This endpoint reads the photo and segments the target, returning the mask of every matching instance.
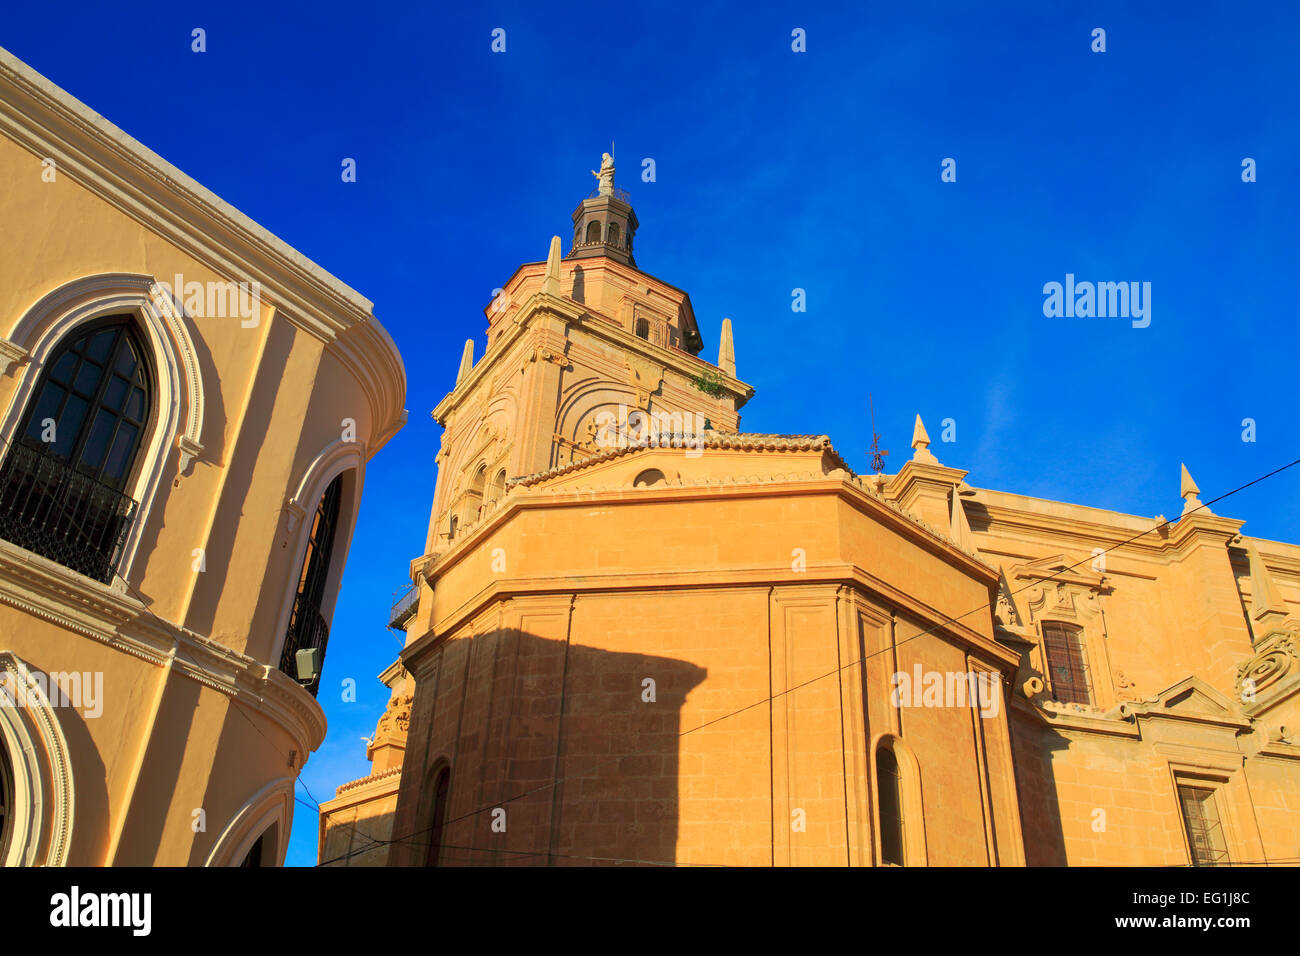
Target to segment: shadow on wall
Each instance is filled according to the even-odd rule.
[[[675,862],[677,844],[680,713],[688,693],[705,679],[707,671],[684,661],[650,655],[615,653],[511,629],[444,643],[431,672],[416,691],[389,858],[389,865],[668,865]]]
[[[1069,749],[1069,740],[1052,728],[1029,723],[1028,719],[1012,711],[1009,721],[1026,862],[1026,866],[1067,866],[1067,861],[1060,811],[1061,805],[1052,766],[1054,753]]]
[[[195,723],[203,687],[196,682],[167,671],[163,678],[166,682],[159,708],[141,765],[118,848],[116,865],[136,866],[177,865],[181,860],[164,856],[168,835],[165,830],[173,799],[181,783],[187,752],[194,743]]]

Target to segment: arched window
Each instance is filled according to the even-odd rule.
[[[648,340],[650,331],[648,319],[642,318],[637,318],[635,324],[635,333],[637,336]]]
[[[489,504],[494,504],[500,501],[504,495],[507,475],[504,468],[497,472],[491,484],[489,492]]]
[[[125,492],[149,426],[152,403],[153,379],[147,353],[131,316],[119,315],[80,327],[52,352],[0,470],[0,537],[107,584],[111,578],[137,505]]]
[[[12,806],[14,802],[12,770],[9,765],[7,750],[2,737],[0,737],[0,864],[6,859],[11,825]]]
[[[588,223],[586,238],[587,243],[595,242],[599,242],[601,237],[601,230],[599,222],[594,220]]]
[[[264,848],[264,844],[266,840],[266,834],[262,833],[254,843],[239,865],[242,868],[261,867],[265,865],[263,861]]]
[[[479,465],[466,489],[462,509],[462,522],[471,525],[477,522],[482,512],[487,475],[487,465],[485,463]]]
[[[619,241],[620,231],[618,224],[612,222],[608,224],[606,235],[606,241],[613,245],[617,245]]]
[[[322,496],[315,513],[306,551],[299,577],[298,586],[279,668],[301,682],[315,697],[328,639],[328,628],[321,613],[339,518],[343,473],[334,478]],[[315,668],[302,669],[298,666],[297,655],[300,650],[320,650]]]
[[[878,747],[876,757],[877,800],[882,863],[900,866],[905,865],[904,838],[903,797],[902,777],[898,763],[892,749],[883,745]]]
[[[437,773],[432,791],[432,803],[428,836],[428,846],[426,858],[426,866],[437,866],[441,854],[449,794],[450,768],[445,766]]]

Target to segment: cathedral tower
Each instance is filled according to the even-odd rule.
[[[581,202],[573,214],[574,240],[563,258],[559,237],[553,238],[547,261],[521,265],[486,309],[487,341],[485,354],[475,363],[473,339],[467,342],[455,386],[432,414],[444,428],[426,554],[438,553],[502,502],[510,480],[579,462],[616,443],[645,436],[650,422],[688,438],[706,430],[733,434],[739,426],[738,410],[754,391],[736,378],[729,324],[720,368],[697,357],[703,343],[688,294],[638,269],[631,252],[638,221],[625,192],[615,189],[613,160],[605,153],[595,194]]]

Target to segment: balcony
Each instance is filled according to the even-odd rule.
[[[107,585],[111,581],[138,503],[116,489],[80,473],[44,451],[21,444],[13,444],[0,470],[0,537]]]
[[[319,648],[322,668],[330,630],[318,608],[306,601],[300,593],[295,599],[295,603],[280,662],[279,669],[302,685],[314,698],[318,693],[320,673],[308,682],[301,681],[298,675],[297,652],[304,649]]]
[[[388,625],[389,629],[402,630],[418,608],[419,598],[419,588],[412,584],[399,596],[392,606]]]
[[[625,190],[614,186],[611,196],[614,199],[625,204],[630,204],[630,194]],[[598,187],[591,192],[587,198],[590,200],[600,198],[600,189]]]

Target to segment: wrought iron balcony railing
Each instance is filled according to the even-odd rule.
[[[0,538],[43,556],[73,570],[106,584],[111,581],[138,504],[124,493],[84,475],[45,452],[17,442],[9,447],[0,471]]]
[[[614,186],[612,193],[612,198],[623,203],[630,205],[630,194],[625,190]],[[600,188],[598,187],[589,194],[588,199],[595,199],[600,197]]]
[[[391,609],[388,627],[397,630],[403,629],[405,625],[415,613],[418,607],[419,599],[419,590],[417,586],[411,584],[396,600]]]
[[[300,683],[315,697],[318,691],[320,676],[319,671],[310,681],[304,682],[300,680],[297,664],[297,651],[307,649],[318,648],[320,652],[320,661],[322,668],[329,635],[329,629],[318,608],[310,604],[300,594],[296,597],[280,663],[280,670]]]

